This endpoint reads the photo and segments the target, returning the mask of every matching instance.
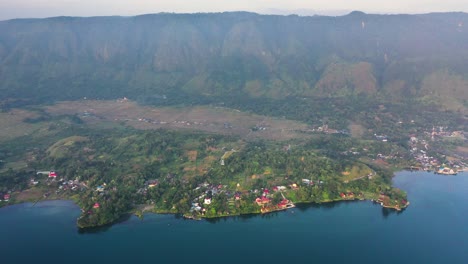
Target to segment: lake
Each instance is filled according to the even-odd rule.
[[[367,201],[342,202],[324,205],[309,205],[271,214],[242,217],[223,218],[216,221],[197,221],[185,220],[172,215],[145,214],[143,221],[133,216],[118,224],[89,233],[79,233],[75,224],[80,212],[78,207],[69,201],[49,201],[36,204],[21,204],[0,209],[0,263],[84,263],[88,262],[117,263],[336,263],[468,263],[468,173],[462,173],[455,176],[445,176],[424,172],[399,172],[394,179],[394,184],[407,192],[411,204],[405,211],[397,212]]]

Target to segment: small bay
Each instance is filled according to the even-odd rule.
[[[174,215],[145,214],[142,220],[133,216],[114,225],[84,233],[77,230],[76,219],[80,214],[79,208],[70,201],[46,201],[33,205],[29,203],[0,208],[0,263],[84,263],[88,262],[117,263],[125,262],[134,263],[337,263],[345,262],[356,263],[468,263],[468,173],[461,173],[455,176],[445,176],[424,172],[410,172],[402,171],[394,179],[394,185],[406,191],[411,205],[404,211],[398,212],[368,201],[354,201],[333,203],[321,205],[301,205],[291,210],[269,214],[196,221],[186,220]]]

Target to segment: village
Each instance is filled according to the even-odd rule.
[[[257,189],[245,191],[228,191],[225,185],[214,185],[206,183],[202,183],[193,191],[203,191],[199,196],[193,199],[189,213],[185,214],[184,217],[191,219],[199,219],[202,217],[207,217],[207,211],[210,210],[212,204],[219,194],[225,194],[227,199],[228,209],[235,206],[235,202],[239,202],[243,199],[247,199],[253,196],[257,198],[247,201],[258,206],[259,212],[263,213],[267,213],[284,210],[295,207],[294,203],[286,198],[282,192],[288,189],[286,186],[273,186],[271,191],[267,188]],[[290,188],[296,189],[299,187],[295,184],[291,184]],[[278,194],[282,197],[279,200],[275,199],[275,194]],[[230,212],[223,212],[224,215],[230,215]]]
[[[433,171],[435,173],[445,175],[455,175],[459,172],[468,171],[468,166],[467,157],[455,154],[449,158],[443,153],[439,153],[431,147],[432,144],[442,142],[445,140],[455,139],[467,142],[464,131],[448,131],[447,128],[441,127],[433,127],[431,131],[425,131],[419,136],[415,134],[410,135],[409,144],[409,150],[417,165],[408,169],[417,170]],[[440,158],[444,158],[446,161],[442,162]]]
[[[57,171],[51,170],[43,170],[36,172],[35,177],[30,178],[29,183],[28,181],[29,188],[34,188],[34,187],[43,189],[42,196],[38,197],[34,197],[34,204],[41,200],[54,199],[59,199],[63,197],[68,197],[68,195],[74,192],[80,192],[84,191],[89,187],[84,183],[77,180],[67,180],[61,177],[59,179]],[[12,190],[8,190],[5,194],[0,193],[0,202],[8,203],[15,198],[15,194],[21,194]],[[51,190],[56,187],[55,191]]]

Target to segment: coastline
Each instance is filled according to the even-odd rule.
[[[174,212],[157,210],[153,208],[149,208],[149,205],[140,205],[145,207],[141,211],[137,207],[135,208],[111,222],[106,223],[102,225],[88,226],[82,226],[78,224],[78,220],[83,216],[81,214],[76,220],[76,224],[79,229],[83,231],[90,230],[97,228],[111,226],[122,221],[122,219],[128,219],[129,216],[134,215],[140,219],[144,218],[145,213],[146,214],[175,215],[180,215],[185,219],[198,221],[203,220],[218,219],[228,217],[233,217],[245,215],[262,215],[277,212],[284,211],[295,208],[298,206],[307,205],[317,205],[343,202],[350,201],[365,201],[379,203],[382,207],[401,211],[409,206],[410,202],[408,202],[406,206],[398,208],[393,206],[384,205],[371,199],[359,198],[352,199],[337,199],[325,200],[320,202],[306,201],[300,201],[295,203],[291,203],[293,206],[282,208],[278,208],[266,210],[262,210],[255,212],[231,214],[224,214],[213,216],[194,216]],[[76,206],[76,209],[82,211],[78,204],[78,202],[70,198],[68,199],[57,199],[45,199],[35,202],[28,201],[10,204],[0,208],[0,209],[15,206],[26,205],[30,204],[32,208],[38,204],[58,202],[63,205],[63,204],[74,205],[72,207]],[[57,204],[50,204],[53,206],[57,206]]]
[[[84,215],[80,215],[76,220],[78,228],[83,229],[90,229],[107,226],[120,222],[119,220],[130,215],[134,215],[140,218],[144,218],[144,214],[150,213],[155,214],[166,214],[181,215],[183,218],[192,220],[213,219],[236,216],[247,215],[259,215],[288,210],[288,209],[295,208],[297,204],[302,205],[311,205],[309,204],[317,205],[347,201],[367,201],[380,204],[382,207],[399,211],[406,209],[410,204],[409,200],[406,204],[389,205],[379,201],[378,194],[372,194],[372,196],[366,195],[361,197],[357,196],[346,198],[340,198],[317,201],[303,201],[305,200],[291,202],[292,206],[283,208],[276,208],[271,205],[267,211],[260,207],[255,211],[244,213],[230,213],[211,216],[201,215],[190,215],[187,213],[183,213],[171,211],[159,210],[148,204],[142,204],[137,206],[109,222],[104,223],[101,225],[83,226],[78,224],[78,220]],[[56,197],[46,198],[34,201],[22,201],[9,203],[0,207],[0,211],[3,208],[21,204],[25,204],[29,203],[33,206],[38,203],[53,201],[64,201],[73,203],[75,205],[83,212],[79,205],[80,201],[75,197],[72,196],[68,197]],[[406,171],[408,170],[400,170],[400,172]]]
[[[436,251],[441,239],[459,244],[465,242],[463,220],[468,213],[461,210],[468,199],[462,192],[468,185],[468,177],[439,177],[431,173],[416,173],[402,172],[395,177],[394,186],[408,190],[408,198],[412,201],[409,209],[400,211],[383,208],[379,204],[358,200],[338,203],[308,204],[297,204],[295,209],[268,214],[254,214],[195,221],[184,219],[179,215],[145,213],[144,218],[140,219],[134,216],[110,226],[79,231],[74,222],[80,213],[72,203],[52,201],[38,204],[33,208],[31,204],[16,206],[12,209],[0,210],[6,248],[3,258],[14,263],[52,262],[56,263],[63,262],[82,263],[91,260],[102,262],[154,262],[155,256],[164,263],[181,263],[194,262],[194,256],[202,262],[215,256],[232,256],[226,262],[230,264],[249,262],[292,262],[291,254],[259,254],[261,248],[266,252],[292,252],[301,258],[292,257],[300,262],[309,262],[312,255],[316,263],[343,262],[343,257],[371,264],[385,259],[395,263],[408,263],[408,256],[416,256],[413,252],[424,252],[424,256],[412,260],[416,263],[441,263],[448,259],[453,263],[464,263],[466,252],[461,247],[452,247],[450,243]],[[51,245],[60,245],[59,257],[50,258]],[[431,238],[421,240],[429,231],[437,232]],[[374,258],[360,253],[364,249],[375,254]],[[338,257],[334,251],[334,247],[344,248]],[[404,254],[388,254],[389,250],[403,251]],[[439,190],[437,198],[429,190]],[[238,250],[247,254],[237,254]],[[452,205],[446,206],[452,200]],[[254,260],[248,255],[254,255]]]

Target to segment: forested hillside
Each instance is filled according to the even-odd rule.
[[[140,101],[151,102],[183,98],[193,100],[193,94],[204,98],[241,97],[278,99],[286,96],[309,97],[339,97],[363,94],[387,100],[399,101],[405,98],[415,98],[425,103],[437,103],[445,109],[464,111],[468,98],[468,13],[440,13],[420,15],[372,15],[356,12],[340,17],[327,17],[271,16],[240,12],[210,14],[158,14],[129,17],[92,17],[88,18],[60,17],[45,19],[20,19],[0,22],[0,99],[5,102],[7,98],[33,98],[40,101],[49,101],[87,97],[100,99],[126,96]]]

